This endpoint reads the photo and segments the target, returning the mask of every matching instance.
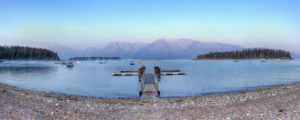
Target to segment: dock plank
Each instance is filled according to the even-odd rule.
[[[144,103],[159,102],[159,98],[156,96],[159,94],[155,93],[144,93],[141,98],[140,101],[140,102]]]
[[[159,102],[158,91],[157,87],[155,83],[156,82],[158,81],[156,80],[155,79],[154,75],[155,74],[147,72],[149,73],[147,73],[143,75],[141,84],[144,84],[141,86],[145,86],[142,89],[142,93],[143,93],[141,97],[140,102],[145,103],[154,103]]]

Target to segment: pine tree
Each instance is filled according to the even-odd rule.
[[[57,54],[49,50],[40,48],[34,48],[19,46],[0,46],[0,59],[18,60],[23,59],[21,60],[26,59],[43,60],[59,60],[59,58]]]

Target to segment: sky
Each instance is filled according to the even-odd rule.
[[[92,47],[101,48],[112,41],[143,42],[150,42],[160,38],[185,38],[208,42],[218,42],[241,45],[245,47],[264,47],[284,49],[300,53],[300,1],[298,0],[0,0],[0,45],[18,44],[33,45],[39,45],[58,44],[75,48],[85,48]]]

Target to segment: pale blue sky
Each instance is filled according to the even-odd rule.
[[[151,42],[159,38],[188,38],[203,41],[228,43],[241,45],[247,47],[263,47],[280,48],[300,52],[300,38],[300,0],[94,0],[0,0],[0,44],[23,44],[42,45],[55,43],[68,46],[80,48],[91,47],[96,47],[100,48],[111,41]]]

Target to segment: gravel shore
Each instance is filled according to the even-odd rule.
[[[0,84],[0,120],[13,119],[131,119],[129,120],[138,119],[181,119],[227,119],[225,120],[234,119],[232,120],[241,119],[300,119],[300,83],[295,83],[290,85],[285,85],[248,91],[231,93],[205,95],[201,96],[178,98],[161,98],[159,103],[140,103],[139,98],[121,99],[113,99],[95,98],[74,96],[26,90],[3,84]]]

